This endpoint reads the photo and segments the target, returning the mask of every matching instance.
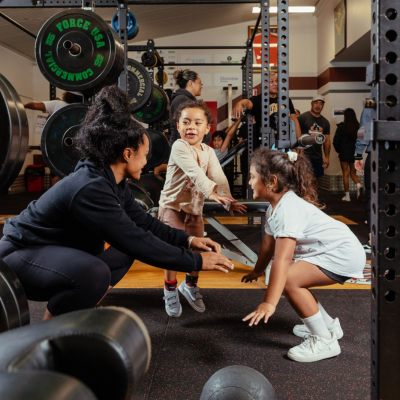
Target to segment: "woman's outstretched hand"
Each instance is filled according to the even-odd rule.
[[[248,282],[252,282],[253,280],[257,281],[259,277],[261,277],[263,273],[256,272],[254,269],[253,271],[248,274],[243,276],[241,280],[241,282],[248,283]]]
[[[244,318],[243,317],[243,321],[246,321],[250,319],[249,326],[257,325],[260,320],[264,319],[264,323],[267,323],[269,317],[273,315],[275,311],[276,307],[271,304],[264,302],[258,306],[256,310],[249,314]]]
[[[217,253],[221,253],[221,246],[217,243],[208,238],[200,237],[194,237],[191,242],[191,248],[192,250],[207,251],[213,251]]]
[[[211,252],[202,252],[201,255],[203,259],[203,263],[202,268],[203,271],[209,271],[216,270],[227,273],[229,270],[233,270],[234,266],[230,260],[222,254]]]

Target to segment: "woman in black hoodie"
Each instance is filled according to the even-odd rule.
[[[125,178],[139,179],[141,171],[145,165],[149,144],[144,128],[132,118],[129,109],[129,98],[125,92],[114,86],[103,88],[90,108],[75,140],[75,144],[85,158],[79,162],[73,174],[63,179],[45,193],[36,201],[31,202],[19,216],[7,220],[3,230],[4,235],[0,242],[0,256],[16,274],[30,300],[48,302],[44,319],[75,310],[94,307],[102,298],[127,272],[135,259],[163,269],[189,272],[203,270],[217,270],[228,272],[222,266],[232,269],[233,265],[227,258],[220,254],[220,246],[209,239],[192,237],[182,230],[174,229],[145,213],[135,200]],[[188,248],[207,251],[203,253],[194,253]],[[105,252],[104,245],[106,241],[110,246]]]
[[[354,109],[348,108],[344,112],[344,122],[337,124],[337,128],[333,142],[334,147],[339,156],[342,171],[345,196],[341,199],[344,201],[351,201],[349,189],[349,177],[351,177],[357,187],[357,200],[359,200],[362,194],[362,190],[360,181],[356,174],[355,165],[355,147],[359,125]]]
[[[173,77],[176,83],[179,88],[176,92],[172,94],[172,100],[169,113],[170,125],[170,146],[172,147],[173,143],[178,139],[180,139],[180,135],[177,129],[176,123],[174,119],[174,113],[180,104],[189,100],[195,100],[195,97],[201,95],[202,85],[201,79],[197,73],[188,69],[175,71]],[[207,134],[203,139],[203,143],[209,145],[211,140],[211,134]]]

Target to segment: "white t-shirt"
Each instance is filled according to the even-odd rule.
[[[46,110],[46,114],[47,112],[50,116],[52,114],[61,108],[67,106],[68,104],[69,103],[59,100],[54,100],[50,101],[45,101],[43,102],[45,106]]]
[[[274,210],[270,206],[266,213],[266,219],[265,232],[276,239],[285,237],[296,238],[294,261],[304,260],[339,275],[357,278],[363,278],[363,270],[365,266],[366,257],[364,249],[358,239],[345,224],[330,217],[315,206],[299,197],[293,191],[289,191],[282,196]]]

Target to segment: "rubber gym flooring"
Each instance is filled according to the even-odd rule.
[[[241,319],[261,302],[266,289],[201,289],[207,309],[204,314],[197,313],[182,299],[183,312],[181,318],[169,318],[164,310],[162,289],[113,289],[103,301],[102,306],[121,306],[131,309],[142,318],[150,333],[152,341],[152,358],[150,369],[140,382],[132,398],[136,400],[192,400],[199,399],[201,391],[210,376],[223,367],[237,364],[249,366],[259,371],[268,378],[280,399],[316,400],[345,399],[368,399],[370,390],[370,297],[369,286],[353,285],[366,290],[339,289],[333,290],[312,290],[333,317],[339,317],[345,335],[340,341],[342,353],[339,357],[310,364],[293,362],[285,356],[289,348],[302,342],[292,334],[292,328],[300,320],[283,297],[280,302],[275,313],[267,325],[250,328]],[[368,233],[365,223],[365,203],[356,203],[354,195],[351,203],[341,201],[342,195],[321,191],[320,196],[327,205],[326,212],[347,222],[350,228],[363,243]],[[16,215],[32,200],[39,197],[34,193],[23,193],[18,195],[0,196],[0,215]],[[230,225],[229,228],[251,248],[257,252],[261,241],[260,226]],[[44,303],[30,302],[32,324],[40,321],[45,307]],[[229,246],[210,226],[206,224],[206,230],[211,238]]]

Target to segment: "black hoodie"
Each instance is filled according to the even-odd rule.
[[[171,228],[145,212],[135,200],[125,179],[117,185],[114,174],[109,166],[102,171],[89,161],[81,160],[76,167],[75,172],[59,182],[36,201],[31,202],[25,210],[18,216],[7,220],[3,231],[5,239],[22,246],[60,245],[81,250],[96,256],[103,252],[105,241],[118,250],[148,264],[161,268],[170,270],[188,272],[201,270],[202,258],[200,254],[194,253],[186,248],[189,235],[182,230]]]

